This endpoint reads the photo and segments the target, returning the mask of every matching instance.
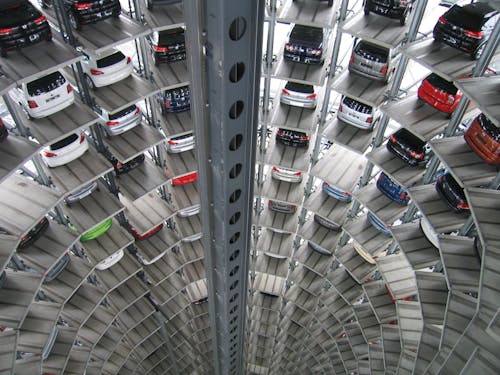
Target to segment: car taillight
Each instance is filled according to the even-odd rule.
[[[127,57],[127,63],[126,61],[127,64],[131,63],[131,58],[129,57]]]
[[[455,97],[452,95],[448,95],[447,102],[447,104],[453,104],[455,101]]]
[[[406,7],[407,5],[407,0],[400,0],[400,6],[402,7]]]
[[[296,172],[294,174],[295,176],[299,176],[303,173],[300,171]]]
[[[290,92],[288,90],[284,89],[282,89],[282,93],[286,95],[290,95]]]
[[[134,115],[136,115],[140,113],[140,108],[138,108],[134,111]]]
[[[285,46],[285,49],[288,51],[293,51],[294,49],[293,45],[289,43],[288,42]]]
[[[354,53],[352,53],[350,59],[350,63],[353,63],[355,58]]]
[[[407,195],[407,193],[405,192],[401,193],[400,193],[399,197],[402,199],[406,199]]]
[[[167,142],[169,145],[176,145],[179,143],[171,140],[170,140]]]
[[[388,65],[384,65],[380,70],[380,73],[385,74],[387,74],[388,69]]]
[[[392,134],[389,138],[389,139],[392,143],[396,143],[396,137],[393,135]]]
[[[272,200],[269,200],[268,203],[269,207],[270,206],[274,203]]]
[[[43,152],[44,156],[49,158],[52,157],[56,157],[57,155],[58,154],[47,151],[45,151]]]
[[[305,135],[301,135],[299,138],[301,140],[309,140],[309,136]]]
[[[483,35],[482,31],[477,31],[465,30],[465,34],[470,37],[480,39],[484,36]]]
[[[71,85],[69,83],[67,86],[67,93],[71,93],[72,91],[73,90]]]
[[[457,205],[458,208],[462,209],[467,210],[469,209],[469,205],[467,203],[463,202],[459,202]]]
[[[4,28],[0,29],[0,35],[7,35],[13,32],[13,28]]]
[[[193,173],[172,179],[172,185],[176,186],[177,185],[182,185],[193,182],[197,181],[197,172],[193,172]]]
[[[373,121],[373,117],[368,117],[367,122],[368,123],[370,123],[370,125]]]
[[[105,73],[99,70],[93,69],[91,69],[90,72],[93,75],[101,75]]]
[[[316,98],[317,94],[315,93],[307,96],[308,99],[312,99]]]
[[[38,25],[39,25],[43,22],[46,21],[46,17],[43,15],[41,16],[35,20],[35,24]]]
[[[312,55],[318,56],[322,54],[322,50],[320,49],[313,49],[311,52]]]
[[[123,167],[123,163],[119,162],[116,163],[116,168],[119,169],[121,169]]]
[[[415,151],[411,151],[410,153],[410,157],[411,156],[416,159],[420,160],[423,159],[424,155],[423,153],[416,153]]]
[[[446,19],[442,16],[440,18],[439,16],[438,22],[444,25],[445,24],[447,23]]]
[[[277,132],[277,135],[282,136],[283,136],[283,132],[280,128]]]
[[[343,107],[341,103],[339,106],[339,107],[338,111],[341,112],[343,111]]]
[[[29,108],[37,108],[38,106],[36,102],[37,101],[29,100],[28,101]]]
[[[119,121],[108,121],[107,120],[106,125],[111,126],[118,125],[119,123]]]
[[[89,9],[93,6],[92,5],[91,3],[82,3],[80,4],[75,4],[75,8],[78,10],[84,10]]]
[[[80,135],[80,144],[84,142],[85,140],[85,135],[86,134],[82,133]]]
[[[342,192],[342,195],[347,196],[351,196],[353,195],[349,192]]]
[[[272,169],[272,170],[276,172],[280,172],[278,168],[274,166]]]
[[[154,46],[153,49],[154,51],[159,52],[166,52],[168,51],[168,47],[166,47]]]

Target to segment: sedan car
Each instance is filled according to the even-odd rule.
[[[294,204],[289,203],[280,201],[273,200],[269,200],[268,203],[268,208],[273,211],[280,213],[288,214],[292,214],[296,212],[297,206]]]
[[[100,110],[100,117],[99,122],[104,129],[107,135],[110,136],[121,134],[133,128],[141,123],[142,117],[142,113],[139,107],[134,104],[123,109],[110,113],[103,109]]]
[[[447,172],[440,175],[439,176],[436,182],[435,188],[439,195],[451,209],[457,213],[467,212],[469,210],[469,206],[463,189],[449,172]]]
[[[82,66],[88,86],[92,89],[113,84],[130,76],[133,71],[133,65],[130,57],[126,56],[120,51],[114,48],[96,55],[88,54],[84,54]]]
[[[271,174],[272,178],[282,181],[287,182],[294,183],[298,183],[302,182],[303,176],[303,172],[290,169],[289,168],[279,167],[274,166],[272,169]]]
[[[276,134],[276,142],[288,146],[306,148],[309,146],[309,137],[306,133],[294,130],[279,128]]]
[[[187,133],[167,138],[166,148],[168,153],[179,153],[191,150],[194,148],[195,144],[194,135],[192,131]]]
[[[312,109],[316,108],[317,102],[317,95],[314,90],[314,86],[306,84],[299,83],[291,81],[288,81],[285,86],[282,90],[280,98],[280,102],[288,105]]]
[[[183,27],[178,27],[176,28],[152,32],[148,39],[151,48],[153,61],[157,67],[160,63],[178,61],[186,59],[185,32]]]
[[[411,166],[423,166],[427,161],[429,156],[428,153],[427,143],[416,136],[405,128],[401,128],[391,135],[386,145],[388,150]]]
[[[418,98],[424,101],[436,109],[449,114],[455,110],[462,96],[462,92],[457,89],[453,83],[448,81],[434,73],[430,73],[422,82],[418,89]]]
[[[102,235],[110,229],[113,223],[112,218],[110,218],[92,228],[83,234],[81,235],[80,240],[82,242],[89,241],[93,239],[97,238]]]
[[[481,113],[474,119],[464,135],[465,140],[469,146],[473,149],[476,154],[487,163],[496,165],[500,165],[500,129],[489,120],[487,116]]]
[[[391,225],[387,225],[371,212],[367,212],[367,218],[371,225],[375,227],[376,229],[382,233],[387,235],[391,235],[390,226]]]
[[[160,105],[161,110],[163,114],[169,113],[173,113],[177,112],[186,111],[190,109],[190,91],[189,86],[184,86],[176,88],[165,90],[156,95],[156,97]]]
[[[371,106],[347,96],[342,96],[341,102],[340,102],[337,114],[338,119],[348,124],[364,130],[371,130],[378,118],[378,112]]]
[[[62,166],[80,157],[88,150],[88,142],[83,132],[79,134],[75,132],[69,136],[44,148],[41,154],[42,158],[48,167],[53,167]]]
[[[341,225],[337,224],[334,222],[315,213],[314,217],[314,221],[323,227],[329,230],[335,231],[337,232],[341,230]]]
[[[390,177],[383,172],[381,172],[377,180],[376,185],[379,191],[380,191],[391,200],[401,204],[407,204],[409,199],[408,192],[403,188],[399,185],[390,179]]]
[[[344,202],[351,202],[352,198],[352,193],[325,181],[322,185],[322,191],[325,193],[329,196]]]
[[[120,250],[112,254],[108,257],[98,263],[95,268],[98,270],[105,270],[111,267],[122,259],[124,255],[124,253],[123,249],[120,249]]]

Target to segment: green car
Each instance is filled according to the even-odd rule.
[[[81,235],[80,240],[81,241],[83,242],[91,240],[96,238],[100,236],[106,232],[112,225],[112,219],[110,218],[105,221],[91,229],[85,233]]]

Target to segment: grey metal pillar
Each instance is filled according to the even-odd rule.
[[[215,374],[241,374],[243,369],[249,251],[257,130],[261,49],[261,40],[264,12],[264,1],[207,0],[203,2],[192,0],[185,0],[184,5],[188,51],[189,68],[192,74],[191,87],[191,106],[197,145],[198,177],[204,238],[205,264],[207,277],[213,353],[214,357],[213,365]]]

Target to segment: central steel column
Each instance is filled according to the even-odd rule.
[[[204,0],[184,0],[189,68],[192,76],[191,87],[191,108],[195,131],[198,166],[198,183],[200,195],[206,268],[214,363],[213,367],[216,374],[241,374],[243,370],[249,250],[257,133],[260,66],[262,51],[262,36],[264,1]]]

